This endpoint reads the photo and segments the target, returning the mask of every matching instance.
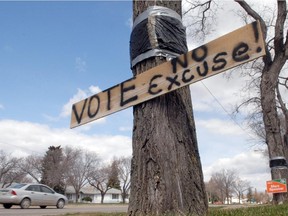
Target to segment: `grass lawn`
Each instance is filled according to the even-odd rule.
[[[249,207],[233,209],[219,208],[209,208],[209,216],[288,216],[288,205],[280,205],[276,206],[268,205],[264,205],[266,206],[261,206]]]
[[[224,207],[215,207],[209,208],[209,212],[208,216],[288,216],[288,205],[280,205],[276,206],[268,205],[264,205],[266,206],[261,206],[245,207],[241,208],[231,209]],[[124,213],[75,213],[71,214],[65,214],[62,216],[125,216],[128,214]]]

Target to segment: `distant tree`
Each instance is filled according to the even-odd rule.
[[[12,183],[19,182],[25,182],[29,181],[26,177],[26,173],[24,173],[20,168],[18,163],[17,166],[11,170],[4,176],[3,181],[3,186],[4,184],[6,188],[7,187],[11,185]]]
[[[213,204],[214,203],[220,201],[222,202],[224,198],[222,198],[224,195],[221,196],[221,190],[218,190],[218,188],[212,178],[211,180],[210,178],[209,182],[206,182],[205,185],[208,201],[208,202]]]
[[[6,187],[10,186],[13,182],[20,182],[24,179],[26,174],[21,170],[19,165],[21,164],[22,159],[20,158],[13,157],[10,155],[1,150],[0,151],[0,180],[1,184],[0,187]]]
[[[50,146],[46,152],[46,153],[42,161],[42,174],[41,183],[45,184],[49,186],[55,190],[55,191],[60,193],[64,193],[64,176],[62,162],[63,164],[63,155],[61,146],[53,147],[55,146]]]
[[[99,167],[95,167],[95,169],[91,171],[88,175],[88,178],[87,178],[90,185],[94,187],[98,190],[100,191],[101,197],[101,201],[102,205],[104,202],[104,198],[108,190],[111,189],[113,184],[111,184],[110,178],[112,167],[111,169],[111,165],[103,165]]]
[[[67,165],[66,170],[67,168],[68,172],[66,172],[68,184],[72,185],[75,191],[76,195],[76,200],[74,201],[78,202],[80,191],[84,186],[88,183],[87,178],[89,174],[93,170],[97,167],[98,167],[99,159],[97,154],[93,153],[85,152],[83,150],[77,149],[73,149],[75,150],[70,150],[69,157],[73,155],[73,159],[71,158],[66,158]]]
[[[225,200],[227,200],[227,203],[230,204],[230,198],[232,197],[233,189],[235,185],[236,180],[238,177],[235,170],[223,169],[221,170],[213,173],[211,179],[211,180],[213,183],[218,189],[221,195],[222,202],[225,203]]]
[[[32,179],[39,183],[40,183],[42,170],[42,163],[43,157],[41,156],[34,155],[30,155],[28,156],[22,160],[22,164],[21,162],[20,167],[22,170],[22,171],[29,175]]]
[[[120,188],[121,192],[122,202],[125,203],[125,199],[128,198],[129,190],[130,190],[131,180],[130,176],[131,174],[131,157],[122,157],[118,159],[117,160],[118,173],[121,187]]]
[[[258,193],[258,194],[260,201],[261,204],[265,204],[269,203],[272,197],[269,197],[273,195],[271,193],[270,196],[267,192],[267,191],[263,192]]]
[[[63,169],[64,177],[65,191],[67,187],[70,183],[69,180],[70,174],[71,176],[70,172],[73,167],[75,163],[75,159],[81,156],[78,156],[82,154],[82,150],[77,148],[74,148],[66,146],[63,150],[64,157],[63,162],[63,167],[65,167],[65,169]]]
[[[256,203],[260,203],[262,198],[261,195],[261,193],[258,193],[257,189],[255,188],[254,190],[253,197]]]
[[[112,188],[119,189],[119,190],[121,189],[119,177],[119,168],[118,164],[119,166],[117,159],[113,159],[111,164],[109,176],[108,185]]]
[[[243,195],[244,191],[248,190],[250,187],[250,182],[243,180],[242,180],[239,178],[235,180],[235,183],[233,187],[236,194],[238,198],[239,202],[240,205],[240,201]]]
[[[253,194],[252,187],[249,187],[247,194],[247,202],[248,202],[252,203],[253,201]]]

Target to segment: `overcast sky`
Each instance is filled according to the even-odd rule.
[[[130,69],[129,42],[131,30],[132,2],[125,1],[47,2],[20,2],[0,1],[0,24],[1,28],[0,45],[0,149],[15,156],[26,156],[32,154],[43,155],[50,145],[70,146],[83,148],[97,153],[104,160],[109,160],[115,156],[127,156],[132,155],[132,129],[133,117],[131,108],[127,109],[78,128],[70,129],[71,104],[112,86],[132,77],[132,73]],[[242,88],[249,77],[240,77],[236,72],[229,81],[221,74],[190,86],[191,90],[198,141],[205,180],[208,181],[213,171],[217,171],[223,168],[236,170],[241,178],[250,181],[252,186],[264,192],[266,180],[270,180],[268,162],[258,150],[259,146],[252,142],[253,136],[242,122],[232,120],[229,114],[237,102],[241,101],[243,94]],[[215,30],[205,41],[211,40],[238,28],[244,25],[235,15],[232,10],[240,7],[232,1],[221,1],[225,3],[226,9],[218,12],[221,17]],[[199,43],[188,37],[189,49],[195,48]]]

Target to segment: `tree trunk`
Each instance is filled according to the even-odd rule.
[[[122,203],[125,204],[126,202],[127,193],[126,192],[124,188],[121,193]]]
[[[79,197],[79,191],[75,191],[76,193],[76,201],[75,199],[76,203],[78,203]]]
[[[105,203],[104,202],[105,193],[101,192],[101,204]]]
[[[288,158],[288,153],[287,146],[283,140],[283,136],[281,134],[280,119],[277,110],[276,93],[279,75],[287,59],[287,51],[288,45],[286,32],[286,37],[284,36],[285,22],[287,18],[286,0],[282,1],[277,1],[278,8],[276,22],[274,26],[274,35],[273,39],[274,45],[273,49],[267,43],[266,50],[266,56],[263,57],[264,67],[262,72],[260,88],[261,100],[261,104],[266,135],[266,143],[268,147],[269,157],[270,159],[279,156]],[[255,11],[244,1],[237,1],[250,16],[257,20],[260,20],[265,40],[267,39],[267,27],[261,16]],[[287,169],[272,169],[271,172],[272,179],[286,178],[287,180],[288,174]],[[275,204],[284,202],[288,202],[288,198],[287,193],[273,194],[273,200]]]
[[[127,196],[123,194],[122,195],[122,203],[125,204],[126,202],[125,197]]]
[[[284,30],[285,22],[287,15],[286,5],[286,1],[277,1],[278,6],[278,10],[277,17],[275,25],[274,48],[274,59],[272,60],[268,47],[267,48],[267,55],[263,60],[265,65],[262,74],[260,87],[261,97],[261,103],[263,114],[263,118],[265,127],[266,137],[266,142],[268,146],[269,156],[270,159],[279,156],[287,158],[287,147],[284,142],[283,136],[281,134],[280,119],[277,110],[276,93],[278,82],[279,75],[287,59],[286,52],[287,54],[287,37],[284,45]],[[275,169],[271,169],[271,173],[272,179],[288,178],[288,169]],[[288,203],[288,198],[287,193],[282,193],[280,194],[273,194],[273,203],[275,204]]]
[[[281,135],[280,119],[277,110],[276,94],[277,90],[278,80],[279,75],[287,59],[286,53],[285,49],[287,49],[287,40],[285,46],[284,46],[283,42],[284,36],[283,34],[285,21],[287,16],[286,1],[278,1],[278,12],[275,27],[274,47],[275,55],[273,60],[271,59],[270,55],[266,55],[269,56],[263,59],[265,65],[262,74],[260,86],[261,98],[261,104],[263,112],[263,118],[265,127],[266,137],[266,142],[268,146],[269,156],[270,159],[279,156],[287,158],[287,150],[284,141],[282,133]],[[271,169],[271,173],[272,179],[288,178],[288,169],[277,169],[273,168],[275,169]],[[277,194],[273,194],[273,200],[274,204],[280,204],[288,201],[287,193],[279,193]]]
[[[273,64],[270,65],[266,64],[262,74],[260,89],[261,93],[261,104],[263,112],[263,118],[265,127],[266,135],[266,142],[268,146],[269,155],[269,159],[280,156],[284,157],[288,155],[286,155],[286,148],[284,145],[283,136],[281,135],[280,122],[279,117],[277,112],[276,93],[276,89],[279,73],[284,64],[286,60],[284,56],[281,58],[279,55],[278,58],[275,58]],[[288,169],[278,169],[274,168],[276,169],[271,169],[271,173],[272,179],[288,178]],[[273,200],[274,204],[280,204],[288,201],[287,193],[279,193],[277,194],[273,194]]]
[[[207,213],[208,205],[204,186],[203,177],[197,142],[190,92],[189,87],[184,87],[178,90],[133,107],[134,120],[133,135],[133,155],[131,169],[131,189],[129,207],[128,211],[130,215],[160,215],[164,214],[179,215],[204,215]],[[168,1],[157,0],[153,1],[133,1],[133,5],[134,19],[142,12],[146,10],[148,6],[155,5],[168,7],[181,15],[181,1]],[[133,69],[134,76],[141,73],[165,61],[162,57],[156,57],[145,60],[138,64]]]

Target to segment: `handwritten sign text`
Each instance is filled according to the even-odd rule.
[[[124,109],[159,96],[222,72],[231,68],[265,55],[265,47],[259,22],[254,22],[195,49],[189,52],[153,68],[132,78],[85,99],[73,105],[72,109],[71,124],[71,128],[76,127]]]

